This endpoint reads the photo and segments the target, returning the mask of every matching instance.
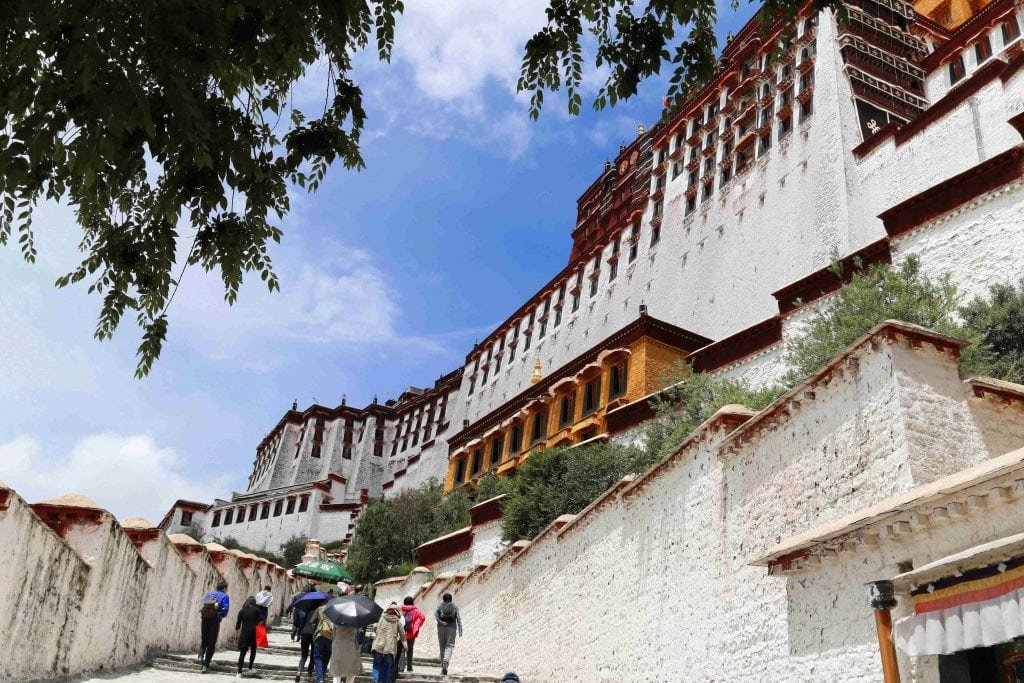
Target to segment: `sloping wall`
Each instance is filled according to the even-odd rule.
[[[286,571],[265,561],[207,549],[193,541],[178,545],[151,525],[135,524],[124,529],[112,515],[79,496],[29,506],[16,492],[0,483],[0,546],[6,554],[0,568],[0,631],[5,635],[4,656],[0,657],[0,680],[22,680],[68,676],[137,664],[156,651],[198,650],[200,598],[223,577],[228,580],[232,607],[221,633],[222,645],[230,637],[236,612],[247,597],[269,584],[275,594],[274,617],[283,609],[292,591]]]
[[[633,481],[623,481],[575,518],[559,520],[528,544],[515,544],[491,565],[433,582],[416,600],[424,610],[431,610],[443,592],[452,592],[462,612],[466,636],[457,643],[452,666],[455,672],[494,673],[496,652],[502,655],[501,669],[513,669],[527,680],[645,681],[712,680],[749,681],[874,681],[880,678],[872,616],[858,584],[839,595],[835,589],[799,592],[750,563],[785,538],[996,455],[985,444],[1006,444],[1024,423],[1022,411],[1004,411],[1000,424],[972,418],[978,397],[956,376],[957,342],[910,326],[884,323],[813,377],[755,416],[740,407],[727,407],[702,426],[673,456]],[[420,637],[430,643],[436,632],[429,620]],[[1000,439],[984,432],[998,429]]]

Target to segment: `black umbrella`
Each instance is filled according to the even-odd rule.
[[[327,619],[337,625],[353,627],[361,627],[377,623],[384,610],[366,595],[347,595],[330,601],[324,609],[323,614]]]

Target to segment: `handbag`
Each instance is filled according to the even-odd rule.
[[[255,643],[258,648],[265,648],[269,647],[267,633],[265,625],[262,623],[258,623],[255,628]]]

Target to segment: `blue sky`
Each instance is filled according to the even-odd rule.
[[[495,16],[495,3],[484,0],[411,0],[399,25],[395,55],[390,67],[364,61],[355,75],[367,94],[368,126],[362,147],[368,168],[358,173],[334,167],[316,195],[295,194],[282,243],[273,253],[283,292],[270,295],[253,281],[233,308],[224,304],[219,280],[198,270],[187,271],[171,311],[171,332],[163,354],[147,380],[133,380],[138,332],[128,320],[111,343],[91,339],[99,302],[81,290],[55,290],[53,281],[76,264],[77,229],[67,206],[42,206],[35,221],[40,260],[34,265],[24,264],[15,248],[0,249],[0,478],[32,502],[69,492],[86,493],[120,517],[143,515],[155,522],[178,496],[206,500],[243,488],[258,442],[296,398],[302,408],[314,401],[335,406],[343,393],[356,405],[393,396],[410,384],[424,386],[462,363],[467,350],[566,264],[577,199],[622,144],[632,140],[638,123],[650,124],[658,115],[665,81],[646,83],[639,97],[611,109],[567,117],[562,96],[550,97],[538,123],[529,120],[525,99],[513,93],[522,43],[543,21],[543,1],[525,0]],[[324,76],[314,68],[297,91],[299,103],[316,101]],[[720,35],[737,30],[754,9],[723,12]]]

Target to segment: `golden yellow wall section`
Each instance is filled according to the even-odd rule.
[[[934,22],[948,29],[953,30],[962,24],[979,11],[989,4],[990,0],[920,0],[913,5],[917,14],[925,16]]]
[[[644,339],[646,361],[643,373],[644,386],[641,395],[646,395],[662,388],[671,380],[677,379],[685,353],[675,348],[650,339]]]
[[[531,446],[529,442],[534,412],[522,422],[522,444],[519,452],[510,455],[511,425],[503,431],[503,456],[499,467],[491,467],[489,449],[491,440],[460,453],[450,460],[445,485],[445,492],[465,483],[475,486],[475,481],[487,471],[496,471],[501,477],[513,471],[515,466],[527,460],[531,455],[557,443],[564,445],[580,442],[588,434],[603,434],[606,430],[606,414],[609,404],[611,367],[623,361],[616,359],[616,363],[605,359],[601,368],[600,406],[584,417],[583,412],[583,390],[586,380],[579,380],[574,384],[575,400],[574,413],[571,425],[559,430],[560,400],[569,392],[568,387],[557,391],[555,396],[538,397],[546,403],[548,412],[547,438]],[[615,406],[636,401],[663,387],[667,378],[675,374],[675,369],[686,355],[684,351],[645,337],[634,342],[629,346],[630,354],[627,358],[627,382],[625,395],[616,400]],[[483,459],[485,466],[476,477],[471,473],[472,453],[478,447],[484,448]],[[459,460],[466,460],[464,481],[454,481]]]

